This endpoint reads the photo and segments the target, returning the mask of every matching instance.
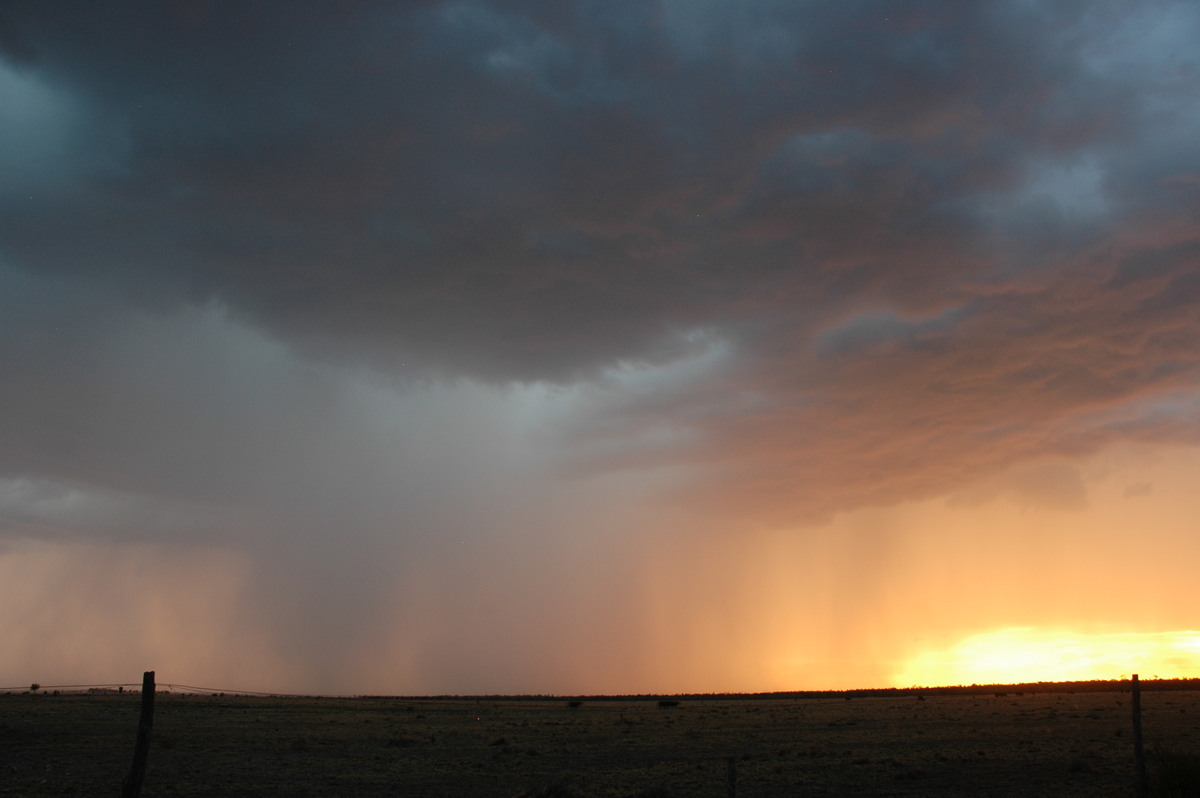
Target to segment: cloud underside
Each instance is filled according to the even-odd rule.
[[[1082,4],[564,4],[551,8],[434,2],[344,9],[168,5],[151,10],[74,9],[68,20],[36,3],[11,3],[0,23],[0,86],[13,101],[0,110],[0,273],[7,389],[0,397],[0,475],[9,480],[9,529],[57,529],[69,494],[112,534],[130,516],[154,528],[228,525],[230,517],[311,517],[310,503],[379,526],[411,515],[393,485],[422,498],[515,460],[522,479],[637,472],[671,496],[770,524],[820,521],[839,511],[945,494],[1008,471],[1085,454],[1124,440],[1195,442],[1200,172],[1195,140],[1197,14],[1187,4],[1094,9]]]

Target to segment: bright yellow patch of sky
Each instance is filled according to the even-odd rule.
[[[969,684],[1004,684],[1046,681],[1070,681],[1127,679],[1136,672],[1142,678],[1190,678],[1200,674],[1200,631],[1186,631],[1147,633],[1109,633],[1089,634],[1028,628],[1007,628],[968,636],[948,649],[923,651],[911,658],[892,679],[897,686],[915,686]]]

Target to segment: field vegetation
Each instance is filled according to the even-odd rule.
[[[486,796],[539,798],[728,796],[731,767],[739,797],[816,795],[1129,796],[1135,793],[1130,694],[1108,683],[1053,686],[727,697],[545,698],[312,698],[158,693],[143,796]],[[0,796],[116,795],[129,766],[140,713],[138,692],[60,693],[44,690],[0,695]],[[1143,720],[1155,794],[1199,795],[1200,691],[1193,683],[1166,690],[1150,681],[1142,694]]]

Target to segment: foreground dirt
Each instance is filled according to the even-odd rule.
[[[158,694],[144,796],[284,795],[289,796],[541,796],[548,798],[595,796],[726,796],[732,757],[738,796],[1127,796],[1133,794],[1132,725],[1128,693],[1096,693],[825,699],[684,699],[675,707],[660,707],[657,700],[589,700],[571,707],[566,700],[300,699]],[[0,794],[27,796],[116,795],[131,762],[140,709],[137,693],[118,695],[0,694]],[[1200,692],[1147,692],[1143,694],[1146,747],[1200,754]]]

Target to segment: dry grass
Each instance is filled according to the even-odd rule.
[[[849,795],[1098,796],[1132,795],[1133,773],[1129,696],[1120,692],[1007,695],[793,699],[768,698],[682,699],[676,707],[653,700],[586,700],[572,707],[567,700],[313,699],[158,695],[145,796],[283,795],[581,797],[588,796],[726,796],[728,757],[735,757],[739,796]],[[30,796],[116,794],[131,760],[140,700],[133,695],[0,695],[0,794]],[[1194,763],[1200,748],[1200,692],[1144,692],[1143,707],[1147,748],[1173,752],[1172,778],[1191,778],[1178,763]]]

